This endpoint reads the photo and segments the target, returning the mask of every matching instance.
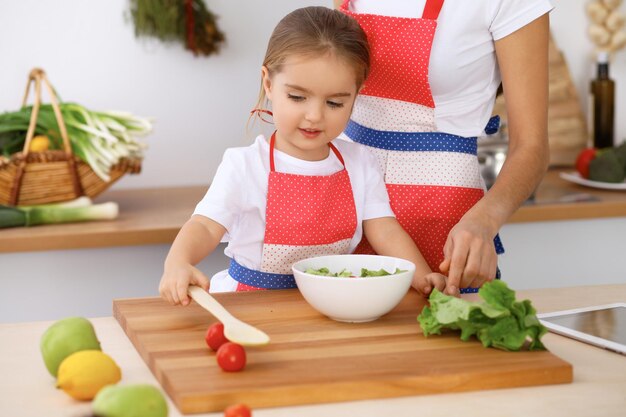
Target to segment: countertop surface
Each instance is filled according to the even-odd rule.
[[[502,417],[555,416],[560,417],[623,416],[626,409],[626,357],[621,355],[550,333],[542,339],[552,353],[574,365],[574,382],[570,384],[548,385],[524,388],[475,391],[463,393],[416,396],[291,407],[257,409],[252,412],[255,417],[291,417],[348,416],[371,417],[389,416],[402,417],[427,416]],[[0,324],[0,416],[85,417],[89,415],[90,403],[75,401],[61,391],[54,388],[54,379],[46,372],[39,350],[39,339],[51,322]],[[518,291],[517,298],[530,298],[539,312],[545,312],[615,302],[626,302],[626,284]],[[114,358],[123,371],[123,384],[144,383],[159,385],[116,321],[111,317],[91,319],[104,351]],[[168,398],[171,417],[182,416]],[[221,416],[220,412],[203,416]]]
[[[159,244],[170,244],[180,228],[189,217],[198,202],[206,191],[206,186],[148,189],[114,190],[108,191],[97,198],[95,202],[114,201],[119,203],[120,215],[116,220],[108,221],[54,225],[7,229],[0,231],[0,253],[85,248],[95,248],[132,245]],[[609,191],[590,188],[571,183],[558,177],[560,170],[550,170],[536,191],[534,200],[530,200],[511,217],[510,223],[589,219],[626,216],[626,191]]]

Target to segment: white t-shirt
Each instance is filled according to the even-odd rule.
[[[481,136],[492,112],[496,93],[501,80],[496,58],[494,41],[505,37],[550,11],[553,7],[549,0],[445,0],[437,21],[437,27],[433,42],[429,67],[429,78],[435,105],[435,130],[466,137]],[[356,122],[378,130],[409,131],[423,131],[423,123],[415,119],[423,116],[423,106],[395,100],[375,98],[378,102],[372,102],[368,96],[359,96],[355,107],[362,106],[376,107],[370,111],[387,112],[380,118],[386,126],[371,126],[366,121],[355,120]],[[351,0],[350,10],[361,13],[391,16],[419,18],[422,14],[426,0]]]
[[[228,230],[223,240],[228,243],[224,253],[245,267],[260,271],[265,227],[269,166],[269,144],[265,137],[261,135],[248,147],[226,149],[222,161],[206,194],[196,207],[194,214],[202,215],[219,223]],[[357,215],[357,230],[350,243],[350,252],[354,251],[362,236],[362,220],[384,217],[395,217],[390,207],[387,191],[375,156],[361,145],[336,139],[333,143],[342,155],[350,178]],[[329,157],[321,161],[305,161],[274,150],[275,168],[277,172],[305,175],[330,175],[344,168],[333,152],[329,152]],[[225,271],[221,271],[211,279],[211,292],[232,291],[236,290],[237,282]]]

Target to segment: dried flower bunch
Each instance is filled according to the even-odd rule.
[[[180,42],[195,55],[202,55],[207,56],[218,52],[225,39],[224,35],[217,25],[217,17],[206,6],[203,0],[130,0],[129,16],[134,24],[136,36],[151,36],[166,42]]]
[[[614,53],[626,46],[626,33],[623,29],[626,19],[623,13],[618,9],[623,0],[590,0],[586,6],[586,11],[591,23],[588,28],[588,34],[591,40],[596,46],[596,50],[606,52],[610,54]]]

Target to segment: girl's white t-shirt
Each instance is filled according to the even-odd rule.
[[[437,27],[433,42],[429,67],[429,78],[435,106],[435,130],[466,137],[481,136],[492,113],[495,97],[501,78],[496,59],[494,42],[509,35],[553,9],[550,0],[445,0],[437,21]],[[426,0],[351,0],[350,10],[360,13],[390,16],[418,18],[422,16]],[[355,105],[375,106],[377,111],[388,111],[384,130],[411,131],[411,119],[424,112],[414,108],[417,104],[384,99],[385,103],[373,103],[360,96]],[[419,129],[422,125],[418,120],[414,124]]]
[[[268,189],[269,163],[269,144],[265,136],[259,135],[253,144],[247,147],[226,149],[222,161],[206,194],[196,207],[193,214],[202,215],[217,222],[226,228],[227,232],[222,241],[229,242],[223,253],[245,267],[256,270],[260,269],[265,231],[266,207]],[[351,183],[357,215],[357,230],[350,243],[350,253],[354,250],[363,236],[362,224],[364,220],[383,217],[395,217],[390,207],[387,191],[375,156],[361,145],[336,139],[333,143],[342,155]],[[274,150],[275,168],[277,172],[305,175],[330,175],[344,168],[333,152],[329,152],[329,156],[321,161],[305,161]],[[218,273],[211,279],[211,292],[235,291],[237,283],[226,270]]]

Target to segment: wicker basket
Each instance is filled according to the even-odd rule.
[[[30,122],[27,133],[23,151],[13,154],[9,159],[0,157],[0,204],[9,205],[32,205],[67,201],[83,196],[94,197],[101,193],[126,173],[139,173],[141,169],[141,159],[123,159],[110,170],[110,181],[104,181],[94,173],[90,167],[73,154],[64,121],[54,91],[42,69],[33,69],[30,73],[22,105],[26,105],[31,85],[34,84],[35,95]],[[46,87],[56,118],[64,146],[64,150],[51,150],[43,152],[29,152],[29,146],[34,135],[41,99],[41,84]]]

